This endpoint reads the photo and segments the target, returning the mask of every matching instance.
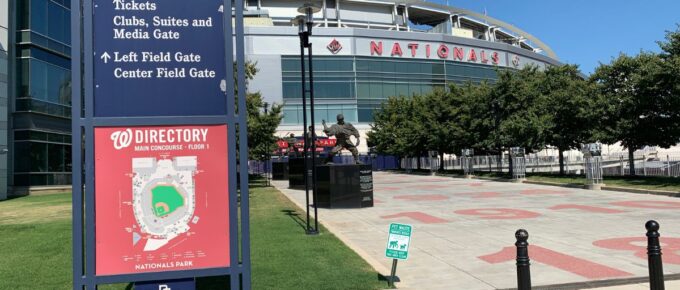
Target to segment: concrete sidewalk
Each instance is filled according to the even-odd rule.
[[[669,197],[605,191],[594,191],[538,185],[376,172],[374,176],[375,207],[360,209],[319,209],[320,222],[358,253],[382,274],[387,274],[392,261],[384,257],[388,226],[393,222],[413,224],[413,234],[409,260],[399,262],[397,273],[402,282],[396,285],[401,289],[504,289],[516,287],[514,232],[521,227],[529,231],[532,282],[534,286],[589,282],[630,278],[647,276],[644,223],[651,218],[659,221],[664,249],[664,270],[667,275],[680,273],[680,226],[680,199]],[[287,181],[276,181],[272,183],[294,202],[304,209],[304,191],[287,189]],[[666,289],[680,289],[675,282],[669,282]],[[638,288],[609,288],[604,289],[638,289]],[[563,289],[579,289],[577,285],[572,287]],[[640,287],[637,285],[615,287]]]
[[[643,284],[639,284],[625,285],[608,287],[598,288],[592,288],[595,290],[636,290],[649,289],[649,284],[647,283],[641,283]],[[675,289],[680,289],[680,281],[667,281],[665,284],[665,288],[670,290]]]

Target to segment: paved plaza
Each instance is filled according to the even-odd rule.
[[[609,191],[593,191],[578,189],[482,180],[374,172],[375,207],[360,209],[319,209],[319,220],[365,259],[382,274],[388,274],[392,260],[385,258],[385,251],[388,227],[392,221],[414,225],[409,260],[399,262],[397,273],[402,282],[397,284],[398,288],[415,289],[500,289],[516,287],[514,232],[522,227],[529,232],[532,284],[536,286],[643,277],[648,275],[644,223],[651,218],[657,220],[661,226],[664,266],[665,275],[680,273],[680,198]],[[287,189],[288,181],[274,181],[274,185],[304,210],[304,191]]]

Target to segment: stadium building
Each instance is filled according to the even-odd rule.
[[[314,58],[315,115],[317,134],[321,135],[321,119],[334,122],[337,114],[341,113],[365,135],[373,118],[373,113],[385,99],[391,96],[408,96],[427,93],[436,88],[443,88],[449,83],[494,81],[498,68],[517,69],[529,64],[540,67],[559,64],[554,52],[537,38],[507,23],[468,10],[415,0],[327,0],[311,2],[322,9],[314,15],[315,25],[312,38]],[[311,1],[263,0],[248,0],[245,36],[247,57],[261,69],[249,84],[250,92],[261,92],[266,102],[284,104],[284,119],[278,130],[280,137],[291,132],[301,137],[303,118],[298,29],[289,23],[298,13],[296,8]],[[359,151],[366,151],[365,141]]]
[[[560,63],[549,47],[529,34],[504,22],[467,10],[414,0],[318,0],[312,2],[322,8],[315,16],[314,35],[311,40],[314,46],[315,89],[317,134],[321,135],[320,124],[322,118],[332,123],[340,112],[365,135],[372,120],[372,113],[388,96],[422,94],[452,82],[495,80],[497,68],[519,68],[530,63],[540,67]],[[45,190],[62,191],[71,183],[71,161],[70,0],[0,0],[0,200],[9,195]],[[278,131],[280,135],[291,132],[301,136],[302,122],[298,29],[289,23],[298,13],[296,8],[311,1],[293,0],[246,0],[246,52],[249,59],[256,62],[260,71],[248,85],[251,92],[261,92],[266,102],[284,104],[284,120]]]

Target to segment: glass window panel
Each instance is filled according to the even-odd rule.
[[[421,93],[424,94],[429,94],[433,89],[432,85],[424,84],[425,85],[421,85]]]
[[[362,59],[357,59],[356,64],[356,70],[359,71],[364,72],[369,71],[370,67],[370,62]]]
[[[43,143],[39,143],[31,142],[30,145],[30,172],[45,172],[47,169],[47,144]]]
[[[62,26],[64,38],[63,42],[69,45],[71,44],[71,38],[70,11],[65,11],[62,15]]]
[[[370,71],[373,72],[381,72],[382,70],[382,61],[370,61]]]
[[[430,63],[422,63],[421,65],[420,63],[420,68],[419,72],[422,73],[427,74],[431,74],[432,72],[432,64]]]
[[[30,29],[30,16],[29,12],[31,7],[29,5],[29,1],[24,0],[22,1],[16,1],[17,9],[17,22],[18,30]]]
[[[14,168],[15,172],[29,172],[30,170],[31,159],[30,150],[30,142],[15,142],[14,153]]]
[[[30,60],[30,90],[29,97],[36,99],[45,100],[47,99],[47,65],[43,62],[35,60]]]
[[[31,12],[31,29],[39,33],[46,35],[48,34],[48,23],[47,0],[30,0]]]
[[[64,172],[64,146],[59,144],[48,144],[48,172]]]
[[[432,69],[432,73],[435,74],[444,74],[444,64],[442,63],[435,63],[437,64],[433,64]]]
[[[358,122],[367,123],[372,122],[373,120],[373,110],[371,109],[360,108],[359,110],[358,108]]]
[[[302,90],[301,85],[300,83],[292,82],[284,82],[283,85],[283,98],[289,98],[287,99],[294,98],[301,98],[302,96]]]
[[[291,108],[285,107],[283,109],[283,124],[297,124],[302,122],[298,122],[298,110],[294,107]]]
[[[381,83],[371,83],[370,86],[370,99],[376,99],[383,98],[383,94],[382,85]]]
[[[418,95],[422,94],[421,93],[421,86],[418,84],[409,84],[409,96]]]
[[[28,186],[30,185],[30,181],[29,177],[31,177],[27,174],[15,174],[14,177],[14,185],[17,186]]]
[[[412,62],[408,62],[410,63],[407,63],[407,68],[408,66],[407,72],[410,73],[418,73],[422,72],[420,70],[419,63]]]
[[[330,120],[334,120],[334,118],[332,119],[330,118],[329,111],[325,105],[315,105],[314,115],[315,117],[315,123],[320,123],[322,119],[323,120],[329,121]]]
[[[17,140],[29,140],[30,138],[30,136],[29,131],[15,131],[14,134],[14,139]]]
[[[398,62],[396,63],[395,64],[396,68],[396,72],[399,73],[409,73],[409,67],[408,63],[404,62]]]
[[[67,23],[63,23],[65,10],[60,6],[54,3],[55,2],[48,1],[47,10],[48,8],[48,13],[47,17],[48,23],[48,28],[47,35],[52,38],[61,42],[64,42],[65,38],[64,31],[64,27]]]
[[[397,72],[396,71],[396,66],[395,62],[389,61],[384,61],[381,66],[382,72],[391,73]]]
[[[282,62],[282,70],[284,71],[295,72],[299,72],[300,70],[300,64],[299,60],[291,59],[283,59]]]
[[[396,96],[396,87],[395,83],[383,83],[383,96],[386,98],[394,96]]]
[[[46,141],[47,139],[47,133],[43,132],[35,131],[29,131],[31,141],[32,140],[37,140]]]
[[[61,103],[63,99],[62,93],[64,88],[68,85],[65,70],[55,66],[47,65],[47,101],[55,103]]]
[[[348,109],[350,108],[344,108],[343,107],[342,112],[345,117],[345,120],[349,122],[357,122],[357,112],[356,108]]]
[[[360,99],[366,99],[370,98],[370,84],[366,83],[357,83],[357,98]]]
[[[396,96],[410,96],[409,89],[409,87],[407,83],[398,83],[395,85],[396,91]]]
[[[30,185],[35,186],[48,185],[47,179],[47,175],[43,174],[31,174],[30,177]]]
[[[64,171],[69,172],[73,171],[72,170],[72,151],[71,153],[72,148],[71,146],[65,145],[64,150]]]

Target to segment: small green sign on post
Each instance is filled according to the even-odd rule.
[[[386,257],[395,259],[406,260],[408,257],[408,251],[411,238],[412,229],[411,225],[393,223],[390,224],[388,240],[386,250]]]

